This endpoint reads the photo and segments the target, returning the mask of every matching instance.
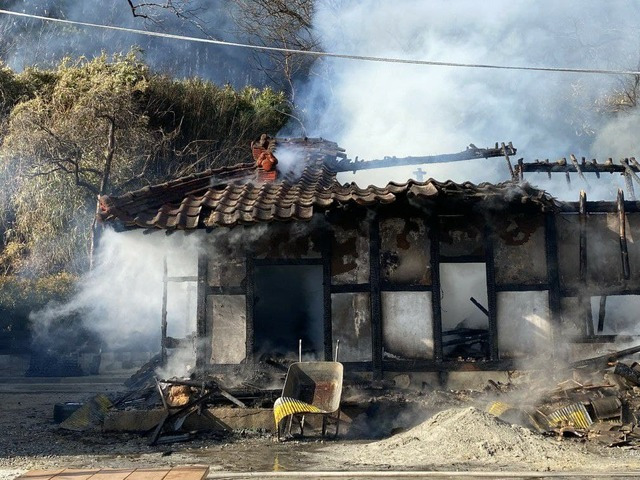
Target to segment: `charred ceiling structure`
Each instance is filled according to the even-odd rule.
[[[172,277],[165,272],[165,285],[172,281],[194,282],[197,305],[197,366],[201,371],[222,372],[259,361],[265,355],[297,356],[298,339],[303,339],[304,355],[330,360],[336,340],[340,339],[340,358],[348,370],[372,372],[378,378],[385,372],[416,372],[512,369],[519,358],[561,352],[560,344],[611,340],[613,335],[638,332],[632,313],[640,307],[640,241],[640,205],[620,197],[617,202],[562,203],[525,183],[480,184],[427,181],[364,188],[336,181],[336,172],[360,169],[336,144],[320,139],[263,139],[252,145],[256,162],[212,170],[114,197],[101,197],[101,220],[122,229],[200,232],[204,240],[194,277]],[[504,145],[491,149],[470,148],[463,153],[431,159],[441,161],[481,157],[513,155],[516,149]],[[429,163],[430,158],[384,159],[387,164]],[[163,349],[173,347],[167,332],[165,311]],[[293,159],[284,169],[283,158]]]

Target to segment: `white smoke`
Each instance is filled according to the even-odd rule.
[[[76,315],[80,318],[84,327],[98,335],[106,350],[145,351],[160,351],[160,345],[163,287],[163,258],[167,256],[168,276],[195,276],[200,238],[197,234],[187,235],[179,232],[167,237],[162,231],[146,235],[139,231],[116,233],[108,228],[104,233],[94,269],[80,279],[75,295],[66,304],[51,304],[46,309],[31,313],[32,330],[41,344],[55,343],[56,323],[66,317]],[[190,296],[185,286],[177,284],[169,289],[167,308],[169,333],[177,336],[185,336],[195,331],[195,292]]]
[[[603,138],[607,119],[598,114],[595,101],[610,91],[617,78],[610,76],[418,66],[333,59],[321,63],[308,84],[299,85],[298,100],[307,117],[308,135],[334,139],[352,155],[374,160],[386,156],[429,155],[462,151],[470,142],[480,147],[492,146],[495,142],[512,141],[526,160],[568,157],[570,153],[589,157],[596,133],[599,146],[618,145],[613,154],[633,155],[637,141],[625,145],[619,138]],[[357,2],[319,2],[313,23],[324,50],[351,54],[482,64],[609,69],[627,69],[635,67],[640,56],[638,31],[640,27],[639,5],[630,2],[538,1],[453,2],[410,0],[387,2],[368,0]],[[426,167],[427,175],[441,180],[502,181],[510,178],[503,158]],[[385,185],[388,180],[405,181],[415,169],[410,167],[345,174],[341,180]],[[565,195],[564,177],[547,183],[544,176],[531,175],[531,180],[559,195]]]

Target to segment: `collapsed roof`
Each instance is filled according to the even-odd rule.
[[[471,204],[488,201],[494,206],[529,205],[541,211],[556,209],[557,204],[550,195],[527,184],[508,182],[498,184],[482,183],[477,185],[467,182],[459,184],[451,181],[441,182],[432,179],[422,182],[411,180],[404,183],[389,182],[385,187],[370,186],[362,189],[354,183],[340,184],[337,179],[335,165],[346,156],[336,143],[317,138],[274,139],[265,136],[251,145],[256,162],[209,170],[116,196],[101,196],[99,217],[102,221],[119,223],[126,228],[169,229],[191,229],[221,227],[277,221],[309,221],[315,213],[346,205],[373,206],[393,203],[401,199],[460,201]],[[285,157],[290,160],[287,166],[277,160]]]

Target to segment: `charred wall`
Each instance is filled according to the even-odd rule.
[[[476,369],[505,369],[513,367],[513,360],[524,356],[545,355],[554,348],[554,337],[578,342],[607,334],[618,334],[615,317],[630,323],[628,312],[640,299],[640,213],[628,213],[624,216],[630,273],[626,279],[621,258],[620,215],[611,212],[583,214],[568,212],[544,213],[514,209],[488,213],[471,209],[438,211],[407,204],[369,210],[364,208],[343,209],[317,215],[308,223],[276,223],[211,232],[200,270],[205,301],[199,304],[200,335],[204,340],[201,366],[232,365],[255,361],[256,304],[262,293],[256,291],[256,270],[280,266],[312,268],[319,273],[317,296],[321,319],[313,332],[320,345],[313,353],[313,358],[330,359],[337,340],[341,340],[340,358],[348,367],[375,372],[454,370],[472,366]],[[484,295],[477,295],[478,310],[471,303],[465,281],[451,282],[450,272],[480,271]],[[598,316],[603,296],[609,299],[604,330],[598,330]],[[451,311],[445,296],[452,294],[469,308]],[[283,313],[282,328],[291,328],[292,323]],[[627,333],[635,335],[635,322]]]

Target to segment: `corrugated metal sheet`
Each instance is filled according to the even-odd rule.
[[[582,403],[575,403],[559,409],[547,416],[551,427],[573,426],[574,428],[587,429],[593,422],[585,407]]]

